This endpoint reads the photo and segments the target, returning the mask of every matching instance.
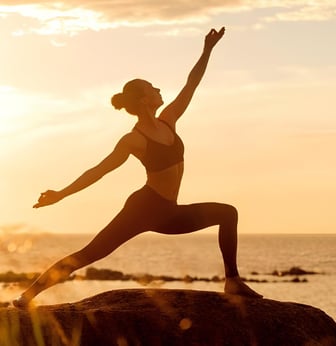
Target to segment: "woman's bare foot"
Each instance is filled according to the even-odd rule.
[[[15,307],[21,309],[26,309],[32,304],[31,301],[32,300],[29,300],[22,295],[21,296],[13,300],[12,302],[14,306]]]
[[[245,284],[239,276],[235,276],[237,277],[230,277],[225,279],[225,285],[224,289],[225,293],[229,294],[236,295],[244,296],[254,298],[260,298],[264,297],[260,294],[251,289],[250,287]]]

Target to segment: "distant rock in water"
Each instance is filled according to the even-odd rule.
[[[125,275],[125,274],[119,271],[115,271],[107,269],[97,269],[93,267],[89,267],[86,271],[85,279],[90,280],[129,280],[132,278],[128,275]]]
[[[307,271],[299,267],[292,267],[288,270],[283,271],[275,270],[274,270],[271,274],[275,276],[288,276],[293,275],[297,276],[302,275],[311,275],[320,274],[320,273],[312,271]]]
[[[213,282],[217,282],[224,281],[224,277],[213,276],[212,278],[208,278],[186,275],[183,277],[177,277],[165,275],[153,275],[148,273],[140,274],[126,274],[122,272],[108,269],[99,269],[92,267],[87,268],[85,276],[81,277],[81,279],[92,280],[117,280],[126,281],[131,280],[136,281],[143,284],[147,284],[156,281],[168,282],[175,281],[183,281],[189,283],[196,281]]]
[[[336,323],[321,310],[307,305],[263,299],[254,299],[226,295],[222,293],[186,290],[146,289],[132,289],[106,292],[75,303],[35,307],[26,311],[13,308],[0,308],[0,345],[34,346],[39,345],[51,346],[57,345],[106,346],[134,345],[149,346],[210,346],[221,345],[290,346],[305,346],[309,345],[336,346]]]
[[[39,275],[38,273],[14,273],[13,271],[9,271],[5,273],[0,273],[0,282],[6,282],[4,283],[15,282],[30,282],[36,279]]]
[[[84,275],[73,273],[67,280],[74,280],[78,279],[83,280],[98,280],[102,281],[106,280],[135,281],[141,284],[147,285],[155,281],[164,283],[165,282],[178,281],[187,283],[191,283],[197,281],[218,283],[219,282],[225,282],[225,277],[221,277],[217,275],[210,277],[204,277],[192,276],[187,274],[181,277],[176,277],[168,275],[153,275],[148,273],[138,274],[127,274],[119,271],[108,269],[100,269],[93,267],[88,267]],[[255,278],[260,274],[254,271],[250,273],[254,278],[242,278],[245,282],[263,283],[292,282],[296,283],[309,281],[305,278],[301,279],[297,277],[297,276],[317,274],[321,274],[316,272],[303,270],[299,267],[293,267],[288,270],[283,271],[275,270],[271,273],[265,274],[261,274],[262,275],[281,277],[288,276],[296,276],[295,278],[288,280],[276,281],[264,278],[260,279]],[[7,284],[8,283],[19,283],[23,286],[27,286],[39,276],[39,273],[15,273],[11,271],[4,273],[0,273],[0,282]]]

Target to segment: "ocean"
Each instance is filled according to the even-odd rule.
[[[125,274],[140,275],[147,274],[159,276],[169,276],[177,278],[193,277],[204,279],[198,280],[183,280],[177,281],[155,280],[151,282],[142,282],[130,280],[73,280],[57,285],[42,293],[35,300],[36,304],[49,304],[73,302],[95,294],[114,289],[147,287],[223,291],[223,281],[212,280],[213,276],[224,277],[222,260],[217,241],[217,231],[212,229],[185,235],[161,235],[150,232],[140,235],[118,248],[114,253],[90,266],[99,269],[108,269],[121,272]],[[245,278],[250,286],[266,298],[312,305],[322,310],[336,321],[336,235],[256,234],[239,234],[238,263],[241,276]],[[6,277],[7,272],[22,273],[41,272],[58,259],[84,246],[94,236],[86,234],[63,234],[43,233],[35,234],[19,233],[11,234],[8,232],[0,234],[0,252],[2,260],[0,264],[0,273]],[[1,282],[0,302],[10,301],[24,289],[17,283],[7,283]],[[303,275],[284,275],[292,268],[302,269]],[[87,267],[76,272],[81,275],[85,275]]]

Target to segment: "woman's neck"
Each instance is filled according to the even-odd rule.
[[[138,124],[143,127],[154,127],[156,123],[156,119],[155,114],[156,116],[156,110],[150,110],[146,109],[138,114]]]

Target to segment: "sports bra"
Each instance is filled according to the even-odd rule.
[[[173,132],[175,137],[174,142],[170,145],[168,145],[155,141],[149,137],[139,129],[137,127],[133,127],[147,139],[147,144],[145,153],[143,157],[139,158],[145,167],[147,172],[157,172],[163,170],[183,161],[184,147],[183,143],[181,139],[171,127],[168,123],[160,119],[158,119],[167,125]]]

